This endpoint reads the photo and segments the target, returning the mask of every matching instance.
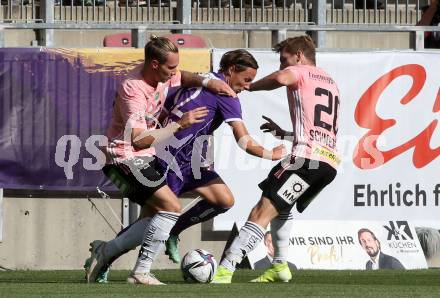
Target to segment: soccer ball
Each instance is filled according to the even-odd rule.
[[[216,272],[217,267],[217,263],[213,255],[205,250],[199,249],[195,249],[188,252],[183,258],[181,264],[181,268],[183,275],[184,280],[188,282],[209,283],[213,278]]]

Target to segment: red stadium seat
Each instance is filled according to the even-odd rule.
[[[205,40],[201,37],[196,35],[188,34],[170,34],[165,36],[173,42],[180,48],[203,48],[207,47]],[[118,34],[107,35],[104,39],[104,47],[132,47],[131,33],[116,33]]]
[[[207,47],[207,45],[205,41],[202,37],[196,35],[188,34],[170,34],[165,36],[175,43],[179,48],[203,48]]]
[[[104,41],[104,47],[132,47],[131,33],[116,33],[118,34],[114,34],[105,36]]]

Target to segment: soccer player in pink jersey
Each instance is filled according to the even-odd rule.
[[[155,153],[159,145],[173,140],[175,133],[194,124],[203,122],[204,117],[208,114],[206,107],[200,107],[184,113],[180,119],[162,128],[158,128],[158,119],[163,106],[168,88],[174,86],[200,87],[204,86],[214,92],[235,96],[235,92],[224,81],[204,79],[200,76],[188,72],[176,70],[179,63],[178,48],[167,38],[153,36],[145,47],[145,62],[137,68],[122,82],[116,98],[111,122],[107,134],[109,143],[104,150],[108,158],[102,172],[120,189],[126,197],[142,206],[142,213],[146,215],[145,219],[138,221],[136,226],[144,236],[138,258],[134,268],[127,280],[130,283],[152,285],[163,284],[150,273],[151,265],[167,239],[170,231],[179,217],[181,208],[179,200],[166,184],[164,177],[157,171]],[[94,282],[102,267],[107,265],[108,260],[106,256],[112,248],[101,241],[94,241],[91,245],[91,257],[90,262],[86,267],[88,282]]]
[[[292,222],[291,210],[294,204],[299,212],[303,212],[317,194],[335,178],[339,160],[336,149],[337,120],[339,104],[339,91],[334,81],[326,72],[315,65],[315,45],[309,36],[298,36],[284,41],[275,46],[275,51],[280,53],[280,70],[252,83],[249,91],[272,90],[286,85],[287,95],[293,129],[293,132],[286,132],[270,119],[263,116],[267,122],[260,127],[265,132],[270,132],[280,139],[288,139],[293,142],[291,154],[272,169],[265,180],[258,185],[262,191],[261,199],[252,210],[247,221],[226,251],[212,283],[230,283],[237,264],[241,263],[245,256],[258,245],[263,238],[267,227],[270,222],[274,249],[273,266],[251,282],[288,282],[292,277],[287,262],[289,239]]]

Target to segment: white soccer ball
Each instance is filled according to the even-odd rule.
[[[181,268],[183,275],[184,280],[188,282],[209,283],[213,278],[216,272],[217,268],[217,263],[213,255],[205,250],[199,249],[195,249],[188,252],[183,258],[181,264]]]

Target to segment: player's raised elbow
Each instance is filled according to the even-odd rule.
[[[218,207],[225,210],[225,212],[234,206],[235,202],[235,200],[232,194],[229,190],[227,191],[225,191],[221,196],[217,204]]]

